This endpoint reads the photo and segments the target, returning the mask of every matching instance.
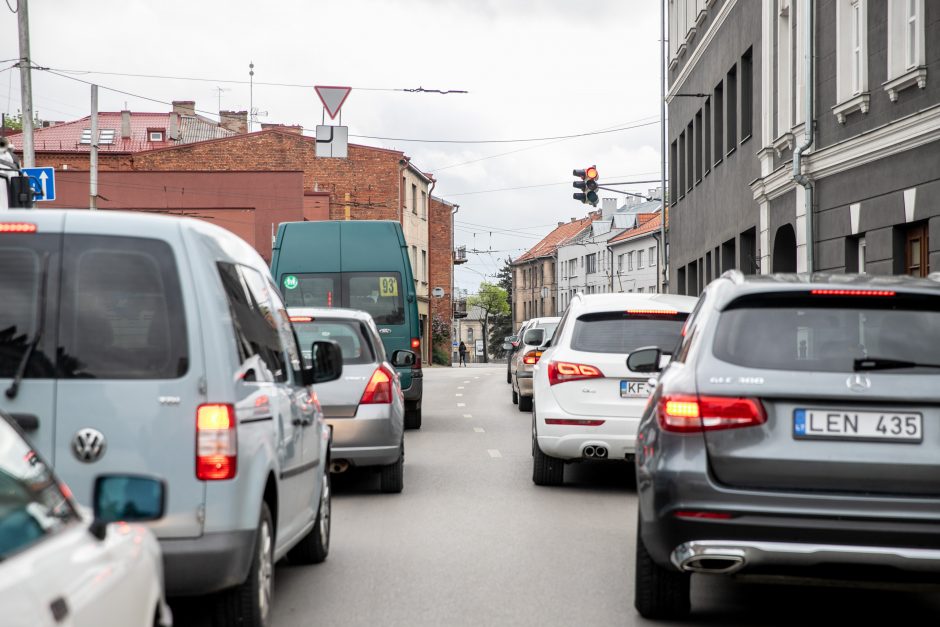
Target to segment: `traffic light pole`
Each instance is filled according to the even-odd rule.
[[[666,0],[661,0],[660,5],[661,48],[660,53],[660,86],[661,96],[660,100],[661,112],[661,177],[662,215],[660,230],[659,254],[657,258],[659,274],[660,293],[665,293],[668,282],[666,277],[668,272],[666,253],[666,227],[667,209],[666,176],[667,160],[666,149],[666,94],[665,90],[666,74]]]

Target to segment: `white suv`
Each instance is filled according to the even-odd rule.
[[[665,353],[672,353],[680,338],[683,325],[698,299],[683,296],[652,294],[601,294],[597,295],[578,295],[571,301],[549,345],[535,366],[532,432],[533,480],[537,485],[560,485],[563,481],[565,463],[586,460],[605,460],[624,461],[633,460],[638,423],[648,396],[648,375],[630,371],[625,363],[628,353],[641,347],[657,346]]]

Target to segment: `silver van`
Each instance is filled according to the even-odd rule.
[[[161,543],[168,596],[216,594],[213,599],[218,624],[266,625],[273,594],[273,563],[289,554],[292,562],[317,563],[327,556],[330,529],[329,430],[309,385],[338,379],[343,366],[338,345],[326,341],[311,347],[313,367],[307,368],[284,305],[261,257],[245,242],[221,228],[198,220],[108,211],[17,210],[0,213],[0,406],[11,415],[84,505],[91,502],[94,476],[104,473],[137,473],[162,477],[167,485],[165,517],[150,525]]]

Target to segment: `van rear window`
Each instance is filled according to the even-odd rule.
[[[279,279],[287,307],[342,307],[367,311],[378,325],[401,325],[405,323],[404,295],[405,289],[399,272],[347,272],[339,274],[324,273],[308,274],[285,274]]]
[[[0,378],[9,378],[14,376],[28,346],[34,340],[40,321],[39,308],[43,266],[48,266],[47,273],[58,260],[57,249],[59,240],[57,236],[39,235],[32,234],[28,236],[6,234],[0,240],[0,315]],[[25,374],[25,378],[53,377],[54,365],[50,358],[54,351],[54,320],[49,326],[47,322],[42,341],[36,346]],[[55,298],[57,290],[47,289],[47,301]]]
[[[687,317],[685,313],[665,314],[633,314],[625,312],[605,312],[581,315],[575,322],[571,346],[573,350],[600,353],[620,353],[625,355],[641,347],[657,346],[664,352],[673,353],[680,339],[682,326]]]

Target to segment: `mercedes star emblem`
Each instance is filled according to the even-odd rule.
[[[872,384],[870,378],[863,374],[855,374],[848,377],[846,384],[849,389],[855,392],[864,392],[870,389]]]

